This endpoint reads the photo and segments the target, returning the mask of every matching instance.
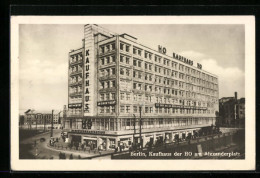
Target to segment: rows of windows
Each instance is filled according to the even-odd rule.
[[[77,65],[70,67],[69,70],[70,73],[79,72],[83,71],[82,70],[82,65]]]
[[[186,88],[187,91],[185,91],[185,83],[184,82],[180,82],[172,81],[172,87],[176,87],[177,86],[179,90],[176,89],[177,88],[172,88],[149,85],[149,84],[140,83],[135,81],[134,83],[133,81],[133,89],[135,89],[148,91],[152,92],[154,88],[155,93],[161,94],[176,95],[177,97],[179,91],[179,96],[193,97],[194,99],[196,96],[200,97],[205,94],[205,95],[209,94],[215,96],[217,96],[217,92],[215,90],[207,89],[202,87],[198,87],[196,88],[190,85],[187,85]],[[135,70],[133,74],[135,78],[141,78],[141,73],[139,72],[135,72]],[[152,81],[152,79],[151,75],[146,75],[146,80],[148,80]],[[157,85],[158,84],[162,83],[161,78],[157,78],[156,81]],[[169,80],[164,80],[163,84],[165,85],[169,85],[170,84]],[[179,86],[178,84],[179,82]]]
[[[100,77],[114,75],[116,74],[116,70],[115,67],[110,68],[102,69],[100,71]]]
[[[144,58],[151,60],[154,58],[154,60],[155,62],[165,66],[167,67],[171,67],[173,69],[178,69],[181,71],[182,71],[187,74],[191,74],[196,77],[201,78],[214,83],[217,83],[217,78],[204,73],[200,71],[184,65],[181,64],[180,63],[178,68],[178,63],[169,59],[167,59],[157,55],[153,55],[151,52],[145,51],[144,54]],[[107,44],[100,47],[101,49],[101,53],[105,53],[115,49],[115,43],[113,42],[114,43]],[[131,46],[132,45],[121,42],[120,43],[120,50],[127,51],[125,52],[130,52],[130,48]],[[142,52],[143,50],[137,47],[133,46],[133,54],[137,55],[142,56]],[[134,64],[134,66],[138,66],[141,67],[141,61],[138,62],[140,63],[133,62]],[[77,56],[81,56],[79,55],[75,55],[75,57],[73,56],[75,59],[76,61]],[[115,61],[115,58],[113,58],[112,61]],[[79,57],[82,58],[82,57],[83,56]]]
[[[101,65],[107,65],[113,63],[117,62],[116,61],[116,59],[115,55],[110,55],[112,56],[108,56],[101,58],[100,57],[100,61]]]
[[[69,92],[70,94],[77,93],[81,93],[82,91],[82,86],[74,86],[76,87],[71,87],[69,88]]]
[[[124,100],[129,101],[131,100],[131,95],[132,94],[128,93],[121,92],[120,95],[120,100]]]
[[[101,89],[112,88],[116,87],[116,83],[115,80],[109,80],[107,81],[101,81],[100,83],[100,87]]]
[[[180,64],[179,63],[179,68],[177,67],[178,65],[178,63],[165,58],[162,60],[161,59],[163,58],[157,55],[154,55],[150,52],[146,51],[144,53],[144,58],[147,59],[152,60],[153,56],[154,56],[154,61],[157,63],[161,63],[165,66],[170,67],[173,69],[179,69],[179,70],[184,72],[188,74],[191,74],[195,76],[202,77],[202,78],[212,82],[217,83],[217,78],[204,73],[184,65]],[[142,52],[143,50],[134,46],[133,47],[133,54],[138,54],[136,55],[142,56]],[[120,43],[120,49],[129,52],[130,50],[130,45],[126,45],[127,44]],[[163,61],[163,63],[161,62]],[[125,46],[125,49],[124,47]]]
[[[213,123],[211,118],[143,118],[142,121],[142,128],[151,128],[170,127],[174,126],[176,127],[180,126],[199,125]],[[120,119],[122,120],[120,121],[122,124],[121,130],[132,130],[134,129],[134,125],[139,126],[139,121],[133,118],[128,118],[124,119]]]
[[[152,106],[145,106],[144,109],[144,113],[149,114],[149,113],[164,114],[213,114],[214,112],[214,110],[210,110],[192,109],[174,108],[160,108]],[[120,113],[136,113],[140,112],[140,107],[135,105],[120,105]]]
[[[71,55],[70,58],[70,65],[71,63],[82,62],[83,56],[82,58],[82,53],[77,53],[79,54]]]
[[[100,96],[100,101],[107,101],[112,100],[116,100],[115,93],[101,93]]]
[[[101,111],[98,113],[112,113],[110,114],[115,113],[115,106],[100,106],[99,110]]]
[[[70,83],[82,82],[80,81],[82,81],[82,77],[80,76],[72,76],[74,77],[70,77]]]
[[[109,52],[113,50],[115,50],[115,43],[114,42],[112,43],[100,46],[100,52],[101,54]]]

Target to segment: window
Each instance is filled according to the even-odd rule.
[[[130,72],[127,68],[126,70],[126,75],[129,76],[130,74]]]
[[[111,56],[112,60],[112,62],[115,62],[115,56]]]
[[[115,75],[115,68],[112,68],[112,75]]]
[[[115,87],[115,81],[112,81],[112,87]]]
[[[137,88],[137,84],[135,83],[133,83],[133,89],[136,89]]]
[[[124,44],[120,43],[120,50],[123,50],[124,46]]]
[[[130,111],[130,106],[126,106],[126,113],[129,113]]]
[[[111,82],[107,81],[107,88],[110,88],[110,83]]]
[[[133,48],[133,54],[136,54],[137,53],[137,49],[135,48]]]
[[[138,84],[138,89],[141,90],[142,90],[142,84]]]
[[[125,94],[124,93],[120,93],[120,99],[123,100],[124,100]]]
[[[101,82],[101,88],[104,89],[105,87],[105,83],[103,82]]]
[[[120,106],[120,112],[123,113],[125,112],[125,107],[124,106]]]
[[[153,113],[153,107],[150,107],[150,113]]]
[[[140,72],[138,72],[138,78],[142,79],[140,78],[142,78],[142,73]]]
[[[111,106],[111,113],[115,113],[115,106]]]
[[[136,113],[138,112],[137,107],[138,106],[133,106],[133,112]]]
[[[104,94],[101,94],[100,96],[100,100],[103,101],[104,101]]]
[[[107,64],[111,63],[110,62],[110,57],[108,57],[110,56],[106,57],[107,61]]]
[[[102,48],[101,46],[101,53],[104,53],[105,51],[104,45]]]
[[[142,95],[138,95],[138,100],[141,101],[142,101]]]
[[[145,69],[147,69],[147,63],[145,63]]]
[[[109,75],[110,75],[110,69],[106,69],[106,74]]]
[[[137,66],[137,62],[134,58],[133,63],[134,64],[132,65]]]
[[[147,58],[148,54],[149,53],[145,52],[145,58]]]
[[[127,56],[126,59],[126,63],[129,64],[130,60]]]
[[[100,109],[100,113],[104,113],[104,106],[101,106]]]
[[[116,49],[115,48],[115,44],[113,42],[111,45],[112,50]]]
[[[105,62],[104,58],[101,58],[101,64],[104,65],[105,63]]]
[[[148,111],[148,107],[145,107],[145,113],[148,113],[149,109]]]
[[[106,47],[107,51],[110,51],[110,46],[108,44]]]
[[[152,86],[149,86],[149,91],[152,91]]]
[[[111,93],[111,99],[114,100],[115,100],[115,93]]]
[[[123,75],[124,75],[124,69],[121,68],[120,70],[120,74]]]
[[[106,100],[109,100],[110,98],[110,94],[108,92],[106,95]]]
[[[125,57],[121,56],[120,57],[120,62],[123,62],[123,58]]]
[[[138,61],[138,67],[141,67],[141,61]]]
[[[110,113],[110,107],[108,106],[106,106],[106,113]]]
[[[133,76],[135,79],[136,75],[136,71],[133,71]]]
[[[126,96],[126,100],[130,100],[130,94],[127,94]]]
[[[126,45],[126,52],[129,52],[130,46]]]
[[[138,50],[138,55],[141,56],[141,50]]]
[[[149,65],[149,70],[152,70],[152,65]]]

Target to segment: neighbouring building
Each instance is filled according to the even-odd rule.
[[[219,124],[222,126],[243,127],[245,127],[245,98],[242,98],[238,99],[237,96],[237,92],[235,92],[235,96],[233,97],[226,97],[219,99]]]
[[[211,73],[202,69],[202,65],[175,53],[170,56],[166,54],[167,49],[158,45],[158,50],[152,49],[138,42],[137,38],[127,34],[123,34],[119,35],[109,31],[97,25],[91,25],[89,24],[84,26],[84,36],[81,48],[70,51],[68,55],[68,107],[63,121],[65,130],[68,134],[69,140],[73,142],[83,142],[87,144],[94,144],[94,148],[102,144],[107,149],[112,149],[119,144],[123,144],[127,146],[134,143],[142,143],[144,147],[148,142],[154,142],[161,140],[173,141],[175,137],[184,138],[189,134],[193,134],[200,129],[214,125],[216,120],[216,115],[219,106],[218,99],[218,77]],[[141,128],[141,141],[140,138],[140,112],[142,117]]]
[[[51,127],[52,117],[52,113],[50,110],[49,112],[43,111],[38,111],[31,109],[29,109],[24,112],[24,125],[29,128],[27,129],[37,128],[42,129],[47,128],[47,129]],[[61,111],[54,111],[53,116],[53,123],[56,129],[57,125],[61,123],[61,119],[62,115],[61,114],[60,115]]]

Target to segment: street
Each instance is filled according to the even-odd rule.
[[[81,152],[73,150],[74,151],[66,150],[58,150],[54,148],[46,146],[50,138],[50,132],[46,132],[23,140],[19,142],[20,147],[19,154],[20,159],[59,159],[59,153],[61,152],[65,154],[67,160],[68,159],[69,159],[71,154],[73,155],[73,159],[76,159],[83,158],[91,156],[97,155],[100,153],[96,153],[90,152],[92,153],[85,152]],[[61,131],[60,129],[57,129],[53,130],[53,137],[60,137]],[[45,138],[45,142],[40,142],[40,138]],[[112,152],[114,151],[105,151],[101,153],[105,153]],[[36,141],[36,148],[35,145],[35,139]]]

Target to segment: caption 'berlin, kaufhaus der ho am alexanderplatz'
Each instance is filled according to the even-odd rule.
[[[117,34],[109,31],[97,25],[88,24],[84,26],[84,39],[82,39],[82,46],[69,52],[68,59],[68,108],[66,108],[66,116],[63,121],[64,130],[68,133],[67,141],[83,143],[87,145],[92,144],[96,148],[102,146],[107,150],[116,148],[119,144],[123,144],[126,148],[135,143],[144,147],[150,143],[163,142],[168,143],[172,142],[176,139],[184,139],[198,133],[199,130],[208,128],[215,124],[219,106],[218,97],[218,77],[204,70],[202,65],[173,52],[169,55],[166,55],[166,51],[171,51],[165,47],[158,45],[158,49],[152,49],[138,42],[138,39],[128,34]]]

